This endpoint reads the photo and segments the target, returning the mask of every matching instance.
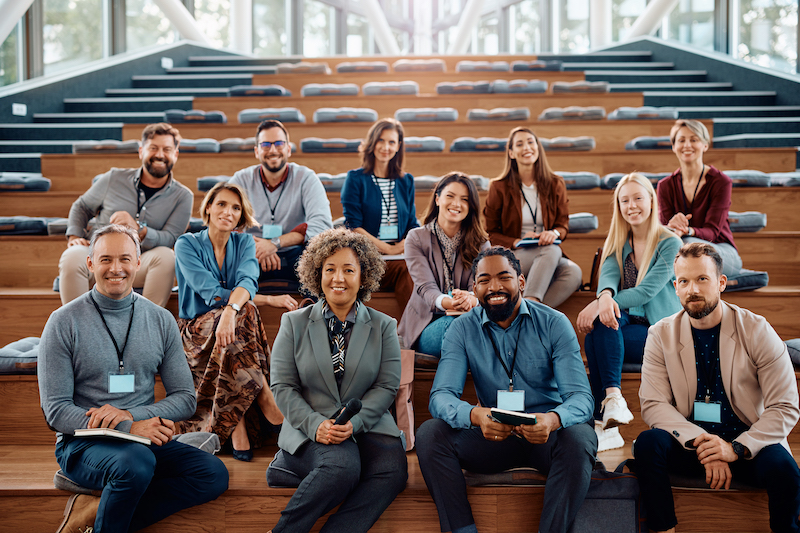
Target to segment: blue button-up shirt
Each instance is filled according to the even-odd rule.
[[[489,335],[493,337],[507,368],[511,368],[515,350],[517,355],[513,373],[514,390],[525,390],[525,412],[530,413],[554,412],[559,415],[563,428],[588,421],[592,415],[594,403],[575,331],[564,314],[543,305],[523,300],[518,315],[506,330],[489,320],[482,307],[477,307],[455,320],[449,328],[443,340],[442,354],[430,396],[429,409],[432,416],[446,421],[451,427],[465,429],[471,427],[470,412],[474,406],[460,399],[464,387],[467,371],[471,371],[479,402],[484,407],[497,407],[497,390],[508,390],[509,378],[497,356]]]

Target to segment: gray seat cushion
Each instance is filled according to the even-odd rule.
[[[595,138],[586,136],[572,137],[562,137],[551,138],[553,139],[540,138],[541,143],[545,150],[554,151],[588,151],[593,150],[596,146]]]
[[[165,121],[171,123],[227,123],[227,118],[224,112],[218,111],[213,111],[191,110],[187,111],[178,109],[165,110]]]
[[[327,192],[340,192],[347,177],[347,172],[334,175],[327,173],[317,173],[318,177]]]
[[[323,62],[306,62],[303,61],[295,63],[281,63],[275,66],[277,74],[330,74],[331,71],[327,63]]]
[[[467,115],[467,120],[472,121],[501,121],[524,120],[530,119],[530,110],[526,107],[505,108],[501,107],[488,110],[486,109],[469,109]]]
[[[547,92],[548,84],[545,80],[532,80],[516,79],[511,81],[503,80],[494,80],[491,84],[491,92],[494,93],[504,94],[509,93],[535,93],[539,94]]]
[[[114,154],[123,154],[138,153],[139,147],[139,140],[120,141],[114,140],[92,140],[88,141],[80,141],[73,144],[73,154],[97,153]]]
[[[296,488],[302,481],[301,477],[288,468],[284,456],[287,452],[281,449],[279,449],[268,466],[266,473],[267,484],[271,488]]]
[[[191,217],[186,231],[189,233],[196,233],[203,230],[206,227],[202,220],[202,219],[195,217]]]
[[[334,138],[326,139],[314,137],[310,137],[301,140],[300,145],[301,151],[305,153],[357,153],[362,139],[354,139]]]
[[[301,89],[301,95],[306,97],[315,96],[354,96],[358,95],[359,91],[358,85],[351,83],[338,84],[332,83],[325,83],[321,84],[317,83],[312,83],[303,86]]]
[[[608,115],[608,120],[631,120],[658,119],[662,120],[667,119],[678,119],[678,112],[677,108],[671,107],[663,107],[644,106],[640,107],[621,107],[614,110]]]
[[[732,187],[771,187],[771,176],[761,171],[753,170],[727,170],[723,172],[732,179]]]
[[[599,120],[605,118],[605,109],[600,106],[590,106],[586,107],[578,106],[569,106],[564,108],[558,107],[551,107],[546,109],[539,115],[538,120],[542,121],[549,120]]]
[[[389,63],[382,61],[354,61],[352,62],[345,62],[339,63],[336,67],[337,73],[370,72],[389,72]]]
[[[748,270],[750,269],[741,269],[738,273],[728,276],[725,292],[731,292],[749,290],[753,290],[767,286],[769,281],[769,276],[767,272]]]
[[[222,182],[226,182],[230,180],[232,176],[219,175],[217,176],[209,176],[201,177],[197,178],[197,187],[200,192],[207,192],[213,188],[217,183]]]
[[[672,147],[671,141],[669,136],[641,136],[633,139],[625,144],[625,150],[642,150],[665,149],[671,149]]]
[[[53,483],[55,488],[61,490],[73,493],[100,496],[103,491],[94,491],[78,484],[73,481],[64,474],[62,470],[59,469],[54,476]]]
[[[794,187],[800,186],[800,172],[786,172],[784,173],[770,173],[771,186],[775,186]]]
[[[278,120],[284,123],[305,123],[306,119],[299,109],[292,107],[285,107],[281,108],[248,108],[238,113],[238,119],[240,123],[260,123],[261,121],[271,119]]]
[[[491,84],[487,81],[460,81],[458,82],[440,82],[436,84],[436,90],[437,94],[447,95],[458,94],[487,94],[491,92]]]
[[[47,229],[48,219],[44,217],[14,216],[0,216],[0,235],[47,235]]]
[[[268,85],[237,85],[233,86],[228,90],[229,96],[291,96],[291,92],[282,86],[275,84],[270,84]]]
[[[478,138],[470,137],[459,137],[453,141],[450,147],[450,152],[505,152],[507,139],[503,138],[482,137]]]
[[[191,432],[173,436],[172,440],[175,440],[182,443],[207,452],[207,453],[214,454],[218,453],[221,449],[219,437],[215,433],[207,432]]]
[[[728,221],[732,232],[756,232],[761,230],[767,225],[767,214],[755,211],[739,212],[729,211],[728,216]]]
[[[552,90],[553,93],[605,93],[609,92],[609,83],[604,81],[591,82],[582,80],[582,81],[569,82],[559,81],[553,83]]]
[[[38,358],[40,338],[36,337],[28,337],[10,343],[0,349],[0,374],[36,374],[37,362]]]
[[[419,95],[419,83],[409,80],[408,81],[372,82],[365,83],[362,87],[362,91],[364,95]]]
[[[408,152],[443,152],[445,148],[445,140],[436,136],[426,136],[422,137],[414,136],[409,137],[405,137],[404,141],[405,151]]]
[[[600,187],[601,189],[612,190],[616,187],[617,183],[627,174],[624,173],[610,173],[601,178]],[[644,175],[651,183],[656,188],[658,181],[672,174],[668,172],[658,173],[639,172]]]
[[[511,71],[563,71],[563,63],[559,60],[534,60],[530,61],[519,60],[511,62]]]
[[[28,192],[45,192],[49,190],[51,186],[51,180],[45,178],[39,173],[5,172],[0,172],[0,191],[5,192],[13,191]]]
[[[395,113],[395,119],[401,122],[405,122],[418,121],[422,122],[427,121],[456,121],[458,118],[458,111],[450,107],[445,107],[441,108],[404,108],[398,109]]]
[[[509,63],[505,61],[468,60],[461,60],[456,65],[456,72],[502,72],[509,71]]]
[[[395,72],[446,72],[446,62],[442,59],[401,59],[394,62],[392,66]]]
[[[220,152],[250,152],[254,150],[255,144],[255,137],[250,137],[246,138],[227,138],[220,141]]]
[[[360,108],[346,107],[332,108],[326,107],[317,109],[314,113],[313,120],[316,123],[347,122],[373,122],[378,119],[378,115],[377,111],[367,108]]]
[[[591,172],[581,171],[583,172],[564,172],[560,171],[556,173],[564,179],[567,190],[583,190],[596,188],[600,186],[600,179],[599,175]]]
[[[796,368],[800,365],[800,338],[796,338],[785,341],[792,362]]]
[[[591,213],[585,212],[581,212],[579,213],[573,213],[569,215],[569,226],[568,226],[570,233],[588,233],[599,228],[599,221],[597,217]]]
[[[199,139],[181,139],[179,148],[181,152],[212,153],[216,153],[220,152],[220,144],[217,140],[209,138],[203,138]]]
[[[68,218],[55,218],[48,220],[47,228],[47,235],[65,235],[68,224]]]

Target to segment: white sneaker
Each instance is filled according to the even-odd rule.
[[[625,443],[623,437],[620,435],[618,427],[602,430],[602,422],[596,420],[595,425],[595,430],[598,441],[597,451],[600,452],[619,448],[623,447]]]
[[[633,416],[627,406],[627,403],[620,393],[612,393],[605,398],[601,404],[601,409],[603,413],[603,420],[602,425],[603,429],[608,429],[616,427],[623,424],[627,424],[633,420]]]

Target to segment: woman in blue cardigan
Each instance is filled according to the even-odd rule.
[[[384,118],[373,124],[360,148],[362,167],[349,172],[342,189],[341,198],[346,227],[366,236],[378,249],[382,255],[404,255],[405,237],[410,230],[417,227],[414,180],[412,175],[403,171],[404,155],[404,136],[402,124],[393,118]],[[395,318],[400,320],[413,290],[413,282],[407,270],[405,261],[401,258],[386,261],[386,271],[379,290],[393,290],[400,309],[400,315]]]
[[[181,235],[175,243],[176,274],[179,292],[179,327],[185,351],[193,376],[197,399],[196,413],[179,427],[181,432],[204,431],[216,433],[223,444],[230,439],[234,458],[244,461],[252,460],[251,446],[259,446],[261,437],[259,412],[250,406],[259,408],[268,422],[279,425],[283,419],[268,384],[268,368],[269,346],[257,307],[249,301],[256,294],[259,270],[254,241],[250,234],[236,232],[257,224],[245,193],[237,184],[219,183],[208,192],[200,206],[203,222],[208,228],[198,233]]]
[[[679,311],[681,307],[673,286],[674,276],[673,263],[682,241],[659,222],[657,197],[651,183],[641,174],[633,173],[622,177],[614,192],[614,210],[610,229],[604,245],[596,300],[590,303],[578,316],[577,327],[579,332],[586,333],[585,350],[590,373],[590,381],[595,401],[595,427],[598,437],[598,452],[625,445],[617,426],[629,423],[633,417],[621,392],[621,375],[623,362],[641,364],[648,327],[663,318]]]

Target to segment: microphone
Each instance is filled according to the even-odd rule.
[[[346,405],[342,410],[337,417],[334,422],[335,425],[343,425],[347,423],[353,416],[359,413],[362,407],[362,403],[358,398],[353,398],[348,401]]]

